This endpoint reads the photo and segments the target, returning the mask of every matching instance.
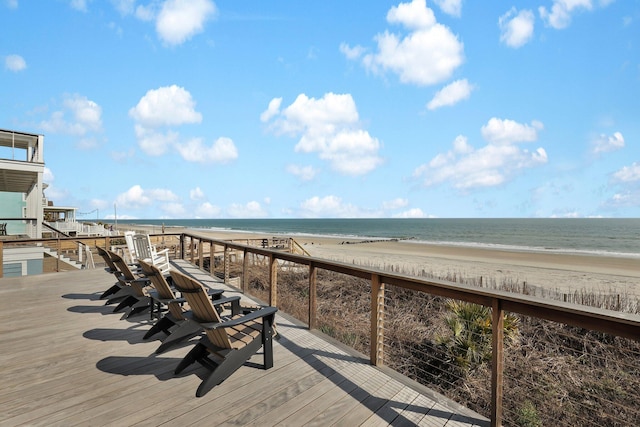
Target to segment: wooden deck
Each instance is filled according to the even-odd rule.
[[[154,354],[160,340],[143,341],[142,337],[150,325],[149,315],[145,314],[130,319],[111,313],[113,306],[106,306],[97,297],[114,282],[114,277],[99,269],[0,279],[0,426],[23,425],[69,426],[78,425],[204,425],[317,426],[394,425],[459,426],[488,425],[487,420],[397,375],[369,365],[366,359],[280,316],[277,321],[280,340],[274,342],[274,368],[266,371],[247,364],[203,397],[195,398],[195,392],[205,368],[195,364],[176,377],[172,371],[190,347],[189,343],[159,355]],[[213,279],[191,267],[189,272]],[[254,356],[256,363],[261,363],[262,354]]]

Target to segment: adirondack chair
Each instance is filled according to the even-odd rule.
[[[162,306],[166,307],[166,312],[151,328],[142,338],[147,339],[163,331],[167,336],[155,352],[159,354],[173,346],[202,332],[202,328],[199,324],[188,319],[183,314],[188,308],[185,303],[186,299],[177,297],[166,278],[158,268],[151,264],[144,261],[139,261],[142,272],[150,280],[153,288],[147,292],[157,307],[159,314]],[[207,293],[218,308],[223,304],[231,304],[231,312],[237,315],[240,311],[240,297],[222,298],[223,290],[209,288]]]
[[[106,266],[104,269],[107,273],[113,274],[114,276],[118,277],[119,273],[118,269],[111,259],[108,252],[104,249],[99,246],[95,246],[98,253],[103,259]],[[116,293],[122,289],[122,286],[119,279],[115,284],[105,291],[100,295],[100,299],[105,299],[109,297],[113,298]]]
[[[157,251],[155,247],[151,243],[149,235],[145,234],[134,234],[132,239],[135,255],[137,261],[141,260],[150,262],[157,267],[164,273],[168,272],[170,269],[169,249],[165,249],[161,251]]]
[[[211,371],[201,383],[196,392],[196,396],[200,397],[227,378],[263,347],[263,369],[270,369],[273,365],[273,326],[277,307],[256,308],[243,310],[242,314],[221,317],[206,294],[206,290],[200,282],[174,269],[170,273],[176,289],[181,292],[189,304],[191,311],[184,313],[185,317],[199,323],[206,333],[189,353],[184,357],[175,370],[175,374],[179,374],[188,366],[197,362]]]
[[[133,231],[125,231],[124,236],[127,247],[129,257],[128,261],[132,264],[136,263],[138,258],[136,254],[136,250],[133,241],[133,237],[136,233]]]
[[[125,317],[128,317],[142,313],[151,309],[151,301],[145,289],[151,284],[149,278],[136,275],[130,268],[128,263],[119,255],[111,251],[107,251],[117,269],[121,274],[119,280],[124,289],[130,288],[130,295],[123,299],[115,308],[112,312],[117,312],[129,306],[130,310]]]
[[[123,285],[122,280],[122,274],[115,265],[108,251],[101,247],[96,246],[97,252],[103,259],[106,265],[105,270],[106,272],[114,275],[117,280],[115,284],[101,294],[100,299],[107,299],[107,304],[112,304],[121,300],[133,293],[132,289],[128,286]]]

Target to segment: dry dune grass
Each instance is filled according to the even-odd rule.
[[[637,405],[640,376],[636,361],[640,360],[640,343],[530,317],[518,316],[517,337],[508,344],[505,350],[505,407],[504,411],[505,425],[537,426],[548,425],[634,425],[640,416]],[[484,354],[475,362],[464,365],[456,361],[449,348],[440,344],[442,337],[452,333],[446,321],[452,315],[445,299],[387,286],[385,306],[385,364],[405,375],[484,415],[490,412],[490,367]],[[318,323],[321,331],[365,354],[369,352],[370,328],[370,287],[367,281],[342,274],[318,270]],[[308,313],[308,275],[305,271],[280,269],[278,273],[278,305],[281,310],[306,323]],[[582,291],[568,295],[547,291],[546,297],[585,303],[589,305],[638,313],[637,299]],[[486,279],[458,277],[439,278],[522,293],[540,292],[512,279],[497,283]],[[264,301],[268,301],[269,283],[267,269],[262,266],[253,266],[249,272],[249,292]],[[469,338],[476,343],[486,339],[477,332]],[[231,265],[241,275],[241,264]]]

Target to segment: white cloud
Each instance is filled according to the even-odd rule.
[[[156,17],[157,14],[156,5],[152,3],[146,6],[140,5],[136,7],[135,12],[135,17],[143,21],[153,21]]]
[[[352,217],[361,217],[360,213],[357,207],[350,204],[344,204],[341,198],[331,195],[320,198],[321,197],[315,196],[302,202],[300,206],[300,216],[308,218],[331,217],[340,217],[345,218]]]
[[[161,130],[157,128],[177,126],[187,124],[200,123],[203,115],[195,110],[195,102],[189,92],[183,88],[176,85],[172,85],[148,91],[139,101],[137,105],[129,110],[129,115],[136,121],[135,132],[140,147],[146,154],[157,156],[164,154],[171,146],[177,144],[179,140],[179,135],[174,129]]]
[[[260,203],[255,201],[251,201],[244,205],[238,204],[232,204],[227,210],[228,215],[233,218],[262,218],[267,216],[269,214],[263,208]]]
[[[444,13],[457,17],[461,17],[462,5],[462,0],[434,0],[434,1]]]
[[[462,191],[474,188],[491,187],[501,185],[514,178],[523,170],[547,163],[547,153],[542,147],[531,152],[516,145],[517,142],[530,142],[537,139],[537,130],[542,128],[542,123],[535,122],[533,127],[508,120],[492,119],[481,129],[482,134],[489,143],[484,147],[477,149],[470,145],[465,136],[458,136],[454,142],[452,149],[445,153],[441,153],[428,162],[415,169],[413,176],[423,180],[425,186],[431,186],[448,183],[453,187]]]
[[[205,22],[216,14],[216,6],[211,0],[168,0],[163,3],[156,20],[156,30],[160,38],[167,44],[172,46],[181,44],[192,37],[196,34],[203,32]]]
[[[86,136],[91,133],[101,132],[102,128],[102,123],[101,119],[102,109],[98,104],[81,95],[75,94],[71,95],[64,95],[62,105],[64,109],[53,112],[50,118],[41,122],[40,127],[48,133],[59,133],[82,137],[78,148],[95,146],[95,141]]]
[[[204,199],[205,195],[203,191],[202,191],[200,187],[197,187],[191,190],[190,191],[190,199],[193,200],[200,200]]]
[[[15,54],[5,56],[5,69],[15,72],[22,71],[27,68],[26,62],[22,56]]]
[[[218,217],[221,212],[221,208],[212,204],[208,202],[204,202],[196,208],[195,213],[198,218],[209,218]]]
[[[151,198],[147,195],[140,185],[134,185],[125,192],[121,194],[116,197],[116,206],[119,208],[132,209],[144,207],[149,206],[153,202]]]
[[[346,58],[350,60],[354,60],[359,58],[366,52],[366,48],[359,46],[350,47],[347,43],[341,43],[339,47],[340,52],[344,54]]]
[[[8,8],[13,9],[19,8],[18,7],[18,0],[5,0],[5,2]]]
[[[145,192],[150,198],[157,201],[166,202],[171,202],[179,200],[178,196],[170,190],[166,189],[151,189]]]
[[[55,177],[53,173],[50,168],[46,167],[44,168],[43,177],[43,181],[47,183],[51,183],[54,181]]]
[[[206,146],[203,142],[201,138],[194,138],[184,143],[176,144],[176,147],[181,156],[187,161],[205,163],[227,163],[238,158],[238,154],[237,149],[230,138],[220,137],[210,146]]]
[[[512,120],[504,120],[496,118],[491,118],[488,123],[481,128],[481,132],[484,139],[496,145],[508,145],[517,142],[529,142],[537,140],[538,135],[538,131],[543,129],[543,124],[537,121],[533,121],[531,125],[523,124],[518,123]]]
[[[296,165],[288,165],[286,170],[293,175],[304,181],[309,181],[313,180],[319,171],[311,166],[304,166],[304,167]]]
[[[112,3],[116,9],[117,10],[123,15],[128,15],[134,12],[136,0],[111,0]]]
[[[383,209],[388,210],[390,210],[402,208],[408,206],[409,201],[406,199],[400,198],[396,198],[396,199],[389,201],[387,201],[383,202]]]
[[[159,156],[164,154],[167,152],[168,148],[177,143],[179,136],[177,132],[169,130],[164,132],[146,128],[140,125],[136,125],[134,127],[137,140],[140,147],[146,154],[153,156]]]
[[[200,123],[202,119],[202,115],[195,110],[195,104],[190,93],[183,88],[176,85],[150,90],[141,98],[137,105],[129,110],[129,115],[141,125],[147,127],[153,127],[179,125],[189,123]]]
[[[423,211],[419,208],[413,208],[408,210],[392,216],[394,218],[425,218],[426,216]]]
[[[539,7],[539,12],[540,16],[546,24],[556,29],[563,29],[569,26],[571,22],[572,15],[576,13],[580,10],[591,10],[593,5],[591,0],[554,0],[553,4],[550,11],[543,7]]]
[[[155,189],[145,190],[139,185],[134,185],[125,192],[120,194],[116,198],[116,203],[117,209],[137,209],[150,206],[157,202],[166,204],[163,206],[175,206],[174,203],[178,201],[179,197],[169,189]]]
[[[609,152],[618,150],[625,147],[625,143],[623,135],[619,132],[615,132],[614,134],[609,136],[602,134],[597,137],[592,143],[592,152],[595,154]]]
[[[515,6],[499,18],[498,24],[501,31],[500,41],[510,47],[518,48],[530,41],[533,35],[535,18],[534,14],[529,10],[523,10],[518,13]]]
[[[410,3],[401,3],[397,6],[391,7],[387,14],[387,21],[392,24],[400,24],[405,26],[410,29],[422,29],[431,27],[436,24],[436,20],[432,10],[426,6],[426,0],[414,0]]]
[[[429,110],[433,110],[445,106],[452,106],[462,100],[469,99],[471,92],[474,88],[465,78],[461,80],[457,80],[451,83],[436,93],[433,99],[426,105]]]
[[[74,9],[78,10],[79,11],[86,12],[87,10],[87,0],[70,0],[70,6]]]
[[[360,129],[359,118],[355,103],[351,95],[327,93],[320,99],[310,98],[303,94],[299,95],[293,103],[273,117],[273,121],[270,125],[270,129],[277,134],[285,134],[300,138],[295,147],[295,152],[312,153],[317,153],[320,158],[329,162],[334,170],[347,175],[360,175],[370,172],[382,163],[382,159],[377,155],[381,145],[378,140],[370,135],[367,131]]]
[[[282,102],[282,98],[275,98],[270,101],[267,109],[260,116],[260,120],[263,122],[268,122],[272,118],[280,113],[280,107]]]
[[[640,181],[640,163],[635,162],[630,166],[625,166],[613,174],[613,179],[618,182],[625,183]]]
[[[394,34],[387,31],[375,36],[378,52],[362,56],[362,62],[366,69],[374,73],[381,73],[385,71],[390,71],[397,74],[401,82],[410,84],[423,85],[430,85],[439,83],[451,77],[453,73],[463,62],[463,45],[447,26],[437,23],[432,10],[427,7],[425,0],[414,0],[410,3],[401,3],[388,11],[387,20],[390,24],[400,24],[410,31],[408,35]],[[352,50],[345,45],[341,50],[349,57],[354,57],[357,52]]]

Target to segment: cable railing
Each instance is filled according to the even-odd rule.
[[[367,355],[371,364],[391,368],[411,379],[489,418],[492,425],[536,426],[541,425],[633,425],[640,417],[637,399],[640,382],[640,317],[637,313],[625,313],[439,279],[415,276],[296,254],[266,247],[215,239],[195,233],[151,235],[152,242],[160,248],[163,244],[172,248],[172,257],[184,259],[303,322],[310,328],[318,330]],[[119,236],[83,239],[86,244],[113,247],[125,241]],[[625,305],[614,300],[613,305]]]
[[[183,234],[181,256],[199,266],[206,249],[224,254],[224,262],[217,265],[222,272],[215,270],[215,263],[210,263],[210,273],[227,278],[238,275],[242,290],[252,294],[305,322],[310,328],[319,330],[368,355],[371,365],[385,365],[489,418],[492,425],[536,426],[541,425],[633,425],[640,417],[640,410],[635,403],[640,385],[640,315],[619,312],[436,279],[418,277],[217,240],[194,234]],[[292,270],[291,263],[304,267]]]

